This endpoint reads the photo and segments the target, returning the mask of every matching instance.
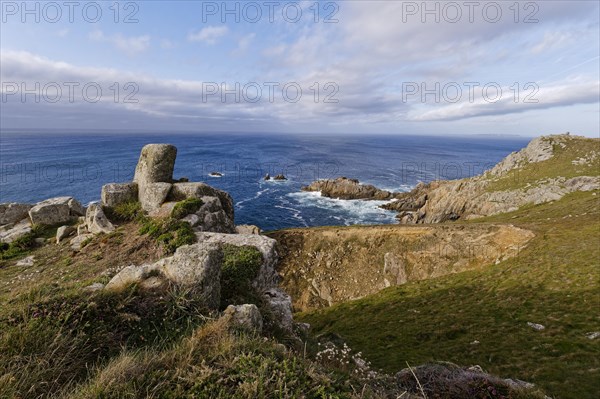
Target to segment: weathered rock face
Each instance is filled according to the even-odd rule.
[[[159,208],[165,201],[171,189],[172,183],[158,182],[156,183],[149,183],[144,185],[140,185],[140,189],[139,198],[141,205],[143,209],[149,212],[153,211]]]
[[[235,233],[233,200],[229,194],[201,182],[188,182],[186,178],[174,182],[173,177],[174,166],[177,150],[174,146],[166,144],[150,144],[143,147],[135,172],[134,182],[123,184],[109,184],[104,186],[102,190],[102,205],[111,207],[122,203],[139,200],[143,209],[152,217],[169,217],[176,203],[191,198],[201,199],[204,203],[199,210],[190,215],[186,216],[184,220],[192,225],[195,230],[228,233]]]
[[[199,243],[221,247],[226,244],[240,247],[243,246],[251,246],[256,248],[263,256],[263,262],[257,276],[252,284],[257,290],[261,292],[277,286],[279,278],[275,268],[278,258],[276,250],[276,240],[262,235],[246,234],[231,234],[209,233],[197,233],[196,235]]]
[[[442,224],[423,226],[411,226],[393,225],[320,229],[299,229],[275,232],[269,235],[277,240],[280,259],[276,267],[281,277],[280,286],[293,298],[295,311],[304,311],[331,305],[373,294],[387,287],[480,268],[517,256],[535,235],[530,231],[510,225],[473,225]]]
[[[320,191],[322,196],[347,200],[352,199],[377,200],[385,200],[393,198],[394,194],[387,191],[381,190],[371,185],[360,184],[358,180],[354,179],[349,179],[345,177],[340,177],[333,180],[331,179],[315,181],[308,186],[301,187],[303,191]]]
[[[403,284],[407,282],[407,277],[406,266],[402,258],[397,255],[393,253],[385,253],[384,258],[384,266],[383,271],[384,279],[384,283],[386,287],[394,285],[399,285]]]
[[[128,266],[115,275],[105,287],[109,290],[121,290],[131,284],[137,283],[148,289],[155,288],[162,285],[162,282],[168,280],[180,285],[193,288],[197,295],[201,295],[209,309],[217,309],[220,303],[220,279],[223,254],[218,246],[204,243],[190,245],[186,245],[178,248],[174,255],[160,260],[153,264],[138,266]]]
[[[114,225],[109,221],[104,212],[101,205],[95,204],[91,204],[88,208],[86,214],[86,221],[87,231],[93,234],[98,234],[103,233],[107,234],[114,231],[115,229]]]
[[[15,224],[8,224],[0,227],[0,242],[10,243],[32,232],[32,228],[29,219],[27,218]]]
[[[102,206],[113,207],[117,205],[129,202],[137,201],[138,197],[138,184],[133,182],[131,183],[123,183],[119,184],[115,183],[107,184],[102,187],[101,198]]]
[[[85,215],[85,210],[78,201],[71,197],[57,197],[40,202],[33,206],[29,211],[29,216],[33,225],[55,225],[68,223],[77,219],[77,217]]]
[[[215,197],[219,199],[220,207],[225,213],[229,219],[234,220],[234,211],[233,200],[229,194],[221,190],[216,189],[204,183],[196,182],[190,182],[188,183],[174,183],[169,195],[168,200],[173,201],[180,201],[189,198],[194,198],[203,199],[203,197]]]
[[[220,301],[220,280],[222,260],[223,255],[219,247],[202,242],[196,244],[183,246],[178,248],[173,256],[160,260],[156,264],[168,279],[178,284],[188,286],[193,286],[203,297],[208,307],[214,309],[218,308]]]
[[[261,230],[258,226],[252,225],[239,225],[235,227],[236,231],[236,233],[241,234],[250,234],[259,235],[261,234]]]
[[[138,186],[138,197],[143,209],[149,212],[159,208],[161,204],[165,201],[170,190],[173,179],[173,172],[177,151],[176,147],[166,144],[148,144],[142,148],[139,160],[135,170],[134,181]]]
[[[0,205],[0,226],[17,223],[28,217],[28,212],[33,206],[29,204],[15,203],[4,203]]]
[[[427,184],[420,183],[411,192],[397,194],[395,201],[382,205],[382,208],[399,212],[398,219],[403,224],[436,223],[461,219],[470,219],[513,211],[526,204],[538,204],[558,200],[567,194],[576,191],[592,191],[600,188],[600,176],[580,176],[568,179],[563,177],[545,179],[524,187],[496,192],[490,188],[496,179],[514,175],[518,180],[519,168],[529,164],[548,160],[554,156],[553,150],[554,146],[565,148],[573,136],[558,135],[536,138],[523,150],[511,154],[484,175],[459,180],[443,181],[434,181]]]
[[[242,305],[230,305],[225,309],[223,317],[228,322],[230,326],[254,332],[260,333],[262,332],[263,324],[262,317],[256,305],[252,304],[244,304]]]
[[[75,228],[71,226],[62,226],[57,229],[56,238],[56,243],[58,244],[63,240],[71,235],[76,232]]]
[[[95,236],[92,234],[86,233],[82,233],[70,240],[71,249],[74,251],[81,251],[82,248],[84,243],[90,239],[91,239]]]
[[[111,291],[121,291],[131,284],[140,283],[156,274],[160,273],[160,267],[155,264],[151,264],[149,265],[143,265],[139,266],[131,265],[124,268],[109,281],[104,288]]]
[[[177,147],[167,144],[148,144],[142,148],[140,157],[137,164],[133,181],[141,186],[151,183],[163,182],[172,183],[175,161],[177,153]]]
[[[276,321],[279,327],[289,332],[291,332],[293,328],[293,324],[292,301],[290,296],[282,290],[278,288],[272,288],[264,292],[264,297],[266,300],[268,305],[271,310]]]
[[[204,196],[200,198],[203,204],[195,213],[186,216],[182,219],[190,224],[196,231],[200,231],[224,233],[235,233],[235,226],[233,221],[225,211],[223,208],[221,200],[215,196]]]

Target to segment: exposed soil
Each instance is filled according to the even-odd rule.
[[[295,311],[304,311],[322,307],[372,294],[387,287],[483,267],[516,256],[535,234],[529,231],[510,225],[482,225],[375,226],[339,227],[282,230],[269,234],[279,242],[280,261],[278,271],[282,277],[282,287],[293,297]]]

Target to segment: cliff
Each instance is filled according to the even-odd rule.
[[[404,224],[427,223],[436,223],[461,219],[467,220],[512,211],[529,204],[535,205],[558,200],[570,192],[597,190],[600,186],[600,178],[597,173],[600,168],[600,139],[592,139],[566,135],[542,136],[531,141],[527,147],[508,156],[496,166],[482,175],[454,181],[434,181],[426,184],[420,183],[411,192],[397,195],[396,200],[381,207],[398,212],[398,220]]]

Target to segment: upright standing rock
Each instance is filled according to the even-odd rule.
[[[175,146],[167,144],[148,144],[142,148],[141,154],[136,169],[133,181],[141,185],[149,183],[163,182],[172,183],[173,174],[177,151]]]
[[[161,205],[157,199],[158,196],[163,202],[170,190],[170,185],[173,181],[173,174],[177,151],[176,147],[168,144],[148,144],[142,148],[141,154],[135,171],[134,182],[138,184],[138,191],[139,199],[144,210],[151,211],[157,208]],[[168,183],[169,186],[163,185],[156,185],[153,183]]]

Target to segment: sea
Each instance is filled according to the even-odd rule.
[[[201,134],[117,133],[1,132],[0,137],[0,202],[20,202],[33,203],[56,196],[73,196],[85,205],[100,199],[101,187],[106,183],[131,181],[141,148],[148,143],[170,143],[178,148],[174,178],[186,177],[191,181],[199,181],[229,192],[235,203],[235,224],[254,224],[267,231],[288,228],[333,225],[380,224],[395,224],[395,213],[378,208],[384,201],[341,200],[321,197],[319,193],[301,191],[301,187],[317,180],[342,176],[359,179],[361,183],[372,184],[379,188],[396,192],[408,191],[418,183],[441,179],[456,179],[479,174],[493,166],[508,154],[525,147],[530,139],[524,137],[476,136],[462,137],[448,136],[399,135],[235,134]],[[264,181],[266,173],[272,176],[284,174],[287,181]],[[221,177],[210,176],[215,172],[221,173]]]

